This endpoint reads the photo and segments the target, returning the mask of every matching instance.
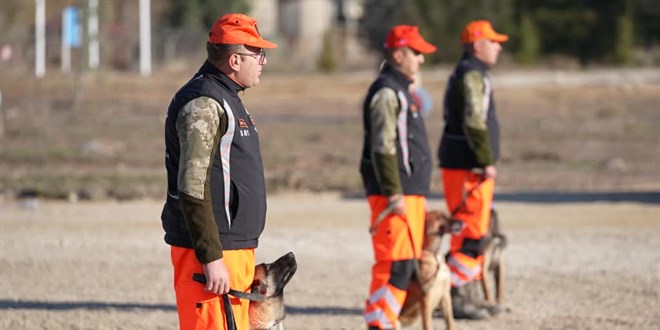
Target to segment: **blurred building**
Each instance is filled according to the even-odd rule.
[[[253,2],[253,7],[251,15],[259,20],[259,28],[262,35],[273,40],[279,44],[280,48],[273,55],[278,60],[272,62],[278,67],[289,70],[313,71],[320,68],[329,71],[336,69],[358,67],[373,61],[363,55],[368,53],[366,43],[359,42],[358,23],[362,17],[363,0],[262,0]]]
[[[364,0],[261,0],[249,2],[251,10],[248,14],[258,19],[260,32],[267,38],[276,42],[280,47],[275,51],[269,53],[269,70],[300,72],[348,70],[360,67],[373,67],[376,60],[369,52],[366,41],[361,41],[358,28],[363,12]],[[138,2],[134,0],[98,1],[100,56],[100,68],[116,71],[137,71],[139,62],[139,15]],[[171,23],[172,1],[151,0],[151,55],[154,66],[158,69],[195,67],[206,54],[204,44],[206,37],[204,31],[210,27],[208,22],[198,21],[199,26],[176,26]],[[35,19],[35,1],[0,1],[0,46],[11,47],[14,56],[0,63],[0,68],[19,68],[33,72],[35,50],[34,23]],[[82,46],[71,50],[72,71],[87,70],[86,62],[88,38],[86,20],[89,9],[89,0],[47,0],[46,4],[46,60],[47,72],[53,71],[60,63],[61,58],[62,10],[68,6],[77,6],[81,13]]]

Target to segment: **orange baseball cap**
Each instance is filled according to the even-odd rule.
[[[416,51],[426,54],[432,53],[436,51],[436,47],[430,43],[426,42],[420,34],[417,26],[403,25],[396,25],[388,33],[386,38],[385,47],[392,49],[404,47],[408,47]]]
[[[486,39],[498,42],[505,42],[510,38],[506,35],[497,33],[493,28],[490,22],[483,20],[476,20],[468,23],[461,34],[460,39],[462,44],[468,44],[481,39]]]
[[[276,44],[262,38],[258,30],[256,19],[242,14],[227,14],[216,20],[209,34],[208,42],[215,44],[240,44],[260,48],[277,48]]]

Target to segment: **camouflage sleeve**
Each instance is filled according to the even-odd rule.
[[[462,88],[465,101],[465,107],[463,112],[464,118],[464,128],[467,139],[479,165],[484,167],[493,163],[493,159],[491,150],[487,125],[487,113],[489,101],[485,82],[482,73],[475,71],[469,71],[464,75]]]
[[[220,242],[219,233],[212,210],[212,204],[209,181],[212,162],[219,140],[223,133],[221,127],[226,127],[224,111],[218,102],[208,97],[200,97],[189,102],[180,110],[176,122],[176,127],[180,143],[180,155],[178,181],[181,208],[189,230],[197,259],[203,264],[222,258],[222,247]]]
[[[395,91],[390,88],[383,88],[374,94],[370,104],[371,142],[375,171],[381,190],[386,196],[390,196],[402,193],[402,187],[400,181],[398,166],[396,141],[397,133],[397,116],[400,110],[398,98]]]

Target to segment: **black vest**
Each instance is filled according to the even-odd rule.
[[[455,69],[447,85],[444,102],[444,115],[445,125],[438,152],[440,167],[445,168],[470,169],[480,167],[464,133],[462,113],[459,109],[465,109],[465,97],[460,86],[467,72],[475,70],[479,71],[486,81],[490,84],[486,65],[471,54],[465,54]],[[497,119],[495,102],[493,97],[492,86],[488,86],[484,97],[488,98],[487,118],[486,123],[489,136],[490,148],[495,163],[499,157],[499,124]]]
[[[421,113],[414,104],[408,89],[410,82],[405,76],[390,65],[386,64],[379,76],[369,89],[363,108],[364,138],[364,144],[360,167],[360,170],[367,195],[383,195],[374,171],[374,166],[371,156],[371,145],[370,138],[371,134],[370,111],[369,106],[374,95],[382,88],[392,88],[397,94],[401,111],[406,121],[397,127],[397,136],[396,140],[399,175],[404,195],[427,195],[429,191],[431,174],[431,159],[424,119]]]
[[[223,107],[227,130],[220,140],[213,158],[208,183],[210,187],[213,213],[219,230],[221,243],[224,250],[230,250],[246,248],[256,248],[265,224],[266,204],[265,181],[257,131],[253,118],[246,110],[237,94],[244,89],[218,70],[207,61],[189,82],[180,89],[171,101],[165,125],[166,155],[165,163],[168,179],[168,195],[161,218],[165,234],[165,241],[170,245],[193,248],[183,215],[179,206],[177,181],[180,155],[179,141],[175,125],[178,113],[183,106],[193,99],[204,96],[211,97]]]

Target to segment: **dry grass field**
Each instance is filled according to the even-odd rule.
[[[76,77],[52,75],[38,82],[7,69],[0,72],[2,100],[0,139],[0,329],[176,329],[176,318],[168,250],[162,239],[159,216],[165,189],[162,135],[166,109],[172,94],[193,72],[159,72],[148,78],[104,72]],[[502,154],[495,200],[510,244],[506,252],[506,312],[489,321],[456,323],[459,329],[660,329],[660,69],[611,69],[580,71],[497,70],[492,73],[502,129]],[[295,253],[300,267],[285,291],[287,306],[286,329],[364,329],[360,313],[367,293],[372,254],[367,231],[368,208],[362,195],[357,167],[361,144],[361,101],[374,72],[327,75],[284,75],[265,72],[260,85],[243,93],[245,103],[258,122],[269,192],[268,222],[257,253],[258,261],[271,261],[290,250]],[[447,68],[424,71],[424,82],[436,105],[427,122],[432,148],[436,149],[442,125],[440,104]],[[434,173],[430,207],[443,208],[439,177]],[[23,193],[34,193],[40,199],[29,201],[14,198]],[[443,329],[439,319],[434,320],[436,328]]]
[[[42,196],[55,198],[108,199],[162,198],[164,189],[163,128],[167,106],[173,94],[192,75],[191,71],[156,73],[149,78],[111,73],[90,74],[76,77],[51,75],[40,81],[13,75],[12,71],[3,72],[0,85],[3,94],[0,192],[11,198],[23,190],[31,190]],[[660,69],[573,71],[494,71],[493,76],[502,130],[502,155],[498,187],[503,190],[560,191],[618,191],[660,189],[657,171],[660,159]],[[276,75],[265,72],[260,85],[243,93],[246,106],[256,119],[261,137],[269,191],[361,192],[361,184],[357,170],[361,145],[361,103],[374,72],[327,75]],[[437,147],[442,127],[441,99],[448,72],[445,68],[424,72],[425,86],[433,98],[434,108],[427,122],[433,153]],[[437,173],[433,181],[433,192],[441,191]]]

